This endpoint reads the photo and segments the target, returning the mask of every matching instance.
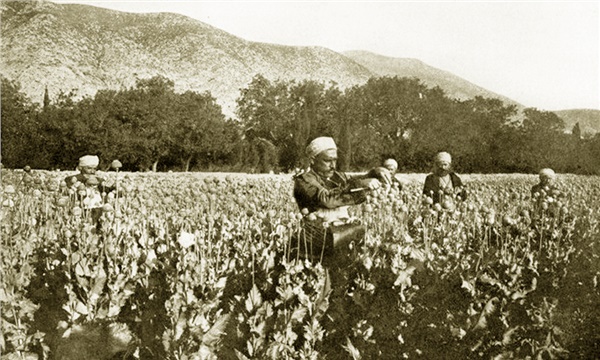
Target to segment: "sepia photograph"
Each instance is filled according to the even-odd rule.
[[[600,3],[596,1],[390,1],[0,0],[0,306],[0,358],[33,360],[394,359],[600,359]]]

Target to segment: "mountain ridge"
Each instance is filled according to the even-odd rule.
[[[343,54],[369,69],[378,75],[383,76],[400,76],[417,77],[429,87],[438,86],[460,100],[465,100],[474,97],[473,93],[484,97],[497,98],[508,104],[517,106],[518,109],[524,109],[523,105],[507,97],[483,88],[447,71],[430,66],[418,59],[412,58],[398,58],[390,57],[362,50],[343,51]]]
[[[136,79],[162,75],[174,80],[177,91],[193,90],[198,92],[209,91],[223,107],[225,112],[232,114],[240,88],[245,87],[258,72],[270,80],[310,79],[315,80],[327,79],[336,82],[341,88],[365,82],[372,76],[371,72],[342,55],[322,47],[297,47],[275,44],[256,43],[239,38],[209,25],[182,15],[169,13],[143,14],[125,13],[86,5],[56,4],[48,2],[25,5],[9,1],[2,4],[2,75],[21,84],[22,90],[36,102],[41,102],[45,86],[48,86],[51,96],[77,88],[79,96],[92,95],[99,89],[118,89],[134,86]],[[72,13],[79,14],[74,21]]]
[[[373,76],[417,77],[429,87],[440,86],[448,96],[462,100],[478,96],[497,98],[522,110],[525,106],[509,98],[478,86],[449,72],[430,66],[418,59],[388,57],[361,50],[339,53],[320,46],[292,46],[251,41],[238,37],[198,20],[177,13],[129,13],[83,4],[59,4],[43,0],[31,2],[4,0],[0,3],[1,31],[2,41],[1,46],[0,73],[7,78],[19,82],[22,90],[33,102],[42,103],[46,86],[52,99],[59,93],[76,89],[76,99],[85,96],[92,96],[100,89],[118,90],[134,86],[136,80],[161,75],[174,81],[176,91],[211,92],[227,116],[235,117],[235,107],[240,89],[245,88],[255,75],[260,74],[270,80],[314,80],[326,83],[334,82],[340,89],[363,84]],[[587,128],[595,128],[593,120]],[[600,132],[600,114],[597,121]]]

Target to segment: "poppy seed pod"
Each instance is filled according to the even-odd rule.
[[[122,167],[122,163],[118,160],[113,160],[111,163],[111,168],[115,169],[116,170],[120,169]]]

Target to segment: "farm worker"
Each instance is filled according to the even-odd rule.
[[[392,185],[396,186],[400,190],[402,190],[402,184],[398,178],[396,177],[396,173],[398,168],[398,164],[396,160],[391,158],[387,158],[383,163],[383,167],[387,169],[391,175]]]
[[[34,182],[34,176],[33,176],[31,167],[28,165],[23,168],[24,173],[22,178],[21,181],[24,185],[29,186]]]
[[[391,180],[389,172],[384,168],[376,168],[364,176],[351,177],[336,170],[337,158],[337,147],[332,137],[318,137],[310,142],[306,149],[306,155],[310,163],[310,168],[305,172],[295,176],[294,181],[294,197],[300,209],[306,214],[305,229],[305,235],[298,246],[305,244],[304,253],[310,253],[314,256],[325,255],[331,255],[334,249],[347,244],[364,234],[364,228],[355,219],[351,219],[348,210],[348,206],[364,202],[368,191],[378,189],[382,181],[389,184]]]
[[[564,196],[555,184],[556,174],[552,169],[548,168],[540,169],[539,176],[539,183],[531,187],[531,194],[534,205],[533,224],[534,226],[541,215],[545,215],[553,217],[560,215],[563,210],[562,200],[564,200]]]
[[[114,187],[106,186],[105,179],[96,174],[99,163],[99,156],[91,155],[86,155],[79,158],[78,169],[80,173],[64,178],[68,187],[78,187],[79,198],[82,202],[83,208],[91,210],[92,221],[99,227],[99,220],[102,213],[102,207],[104,203],[102,193],[108,193],[114,190]],[[85,193],[80,193],[80,191]]]
[[[398,164],[396,160],[391,158],[388,159],[387,159],[383,162],[383,166],[392,174],[395,174],[398,168]]]
[[[531,193],[532,197],[539,196],[543,194],[550,195],[550,191],[555,190],[554,182],[556,178],[556,174],[552,169],[548,168],[540,169],[539,176],[539,183],[535,185],[531,188]]]
[[[433,172],[426,177],[423,190],[423,194],[429,197],[433,200],[433,203],[443,203],[441,204],[453,203],[455,197],[462,200],[466,199],[466,193],[462,182],[458,175],[452,171],[452,160],[451,155],[447,152],[439,152],[434,156]]]
[[[116,188],[106,185],[106,179],[96,174],[99,163],[99,159],[98,156],[92,155],[86,155],[79,158],[78,168],[79,173],[68,177],[64,180],[67,186],[71,187],[77,184],[82,184],[87,187],[96,188],[106,193],[112,192]]]
[[[345,335],[350,331],[348,318],[350,317],[345,306],[344,297],[347,279],[347,270],[352,258],[348,256],[348,245],[354,241],[361,241],[365,235],[365,228],[358,220],[350,218],[348,211],[349,206],[364,202],[369,191],[381,188],[381,182],[389,184],[391,180],[389,171],[384,168],[375,168],[365,175],[352,177],[336,170],[337,160],[337,146],[331,137],[318,137],[310,142],[306,149],[306,156],[310,163],[309,170],[294,177],[294,197],[301,211],[306,214],[302,221],[302,230],[292,237],[290,252],[292,256],[300,257],[315,261],[322,261],[326,270],[325,293],[331,289],[329,300],[331,304],[327,311],[329,315],[325,318],[332,319],[323,325],[328,332],[332,345],[341,343]]]

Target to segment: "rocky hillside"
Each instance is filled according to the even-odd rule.
[[[579,122],[580,129],[583,134],[595,134],[600,133],[600,110],[588,109],[574,109],[572,110],[567,110],[555,111],[555,113],[564,120],[566,130],[570,132],[575,124]]]
[[[117,89],[134,85],[137,78],[145,78],[160,74],[174,80],[177,91],[210,91],[228,114],[232,114],[240,88],[245,87],[258,72],[269,79],[308,79],[334,81],[342,88],[364,82],[374,74],[339,53],[320,47],[296,47],[250,42],[191,18],[170,13],[138,14],[120,12],[85,5],[59,4],[45,2],[2,1],[1,58],[0,68],[3,76],[20,83],[24,92],[34,101],[42,102],[44,87],[48,87],[51,98],[61,91],[66,92],[76,89],[79,96],[92,95],[99,89]]]
[[[417,59],[405,58],[396,58],[388,57],[364,51],[348,51],[343,54],[365,67],[378,76],[391,76],[414,77],[418,78],[424,83],[430,87],[438,86],[444,90],[449,96],[463,100],[479,96],[490,98],[497,98],[508,104],[516,105],[520,110],[524,106],[502,95],[497,94],[471,83],[451,73],[430,66]]]
[[[364,83],[372,76],[417,77],[430,86],[440,86],[450,97],[465,99],[477,96],[498,98],[521,109],[523,105],[503,96],[484,89],[448,72],[430,66],[416,59],[392,58],[362,51],[353,51],[342,54],[320,47],[296,47],[247,41],[204,23],[185,16],[169,13],[133,14],[78,4],[57,4],[47,1],[1,0],[0,5],[1,26],[0,73],[9,79],[19,82],[23,91],[35,102],[41,103],[46,86],[52,100],[60,92],[75,92],[76,98],[95,94],[98,89],[120,89],[134,86],[137,79],[161,75],[173,79],[177,91],[192,90],[198,92],[209,91],[223,108],[225,115],[234,116],[235,104],[240,89],[245,87],[257,73],[271,80],[299,80],[310,79],[328,83],[333,80],[341,88]],[[565,121],[569,124],[577,122],[578,116],[583,116],[582,130],[600,129],[600,121],[597,116],[587,123],[587,114],[571,112]]]

